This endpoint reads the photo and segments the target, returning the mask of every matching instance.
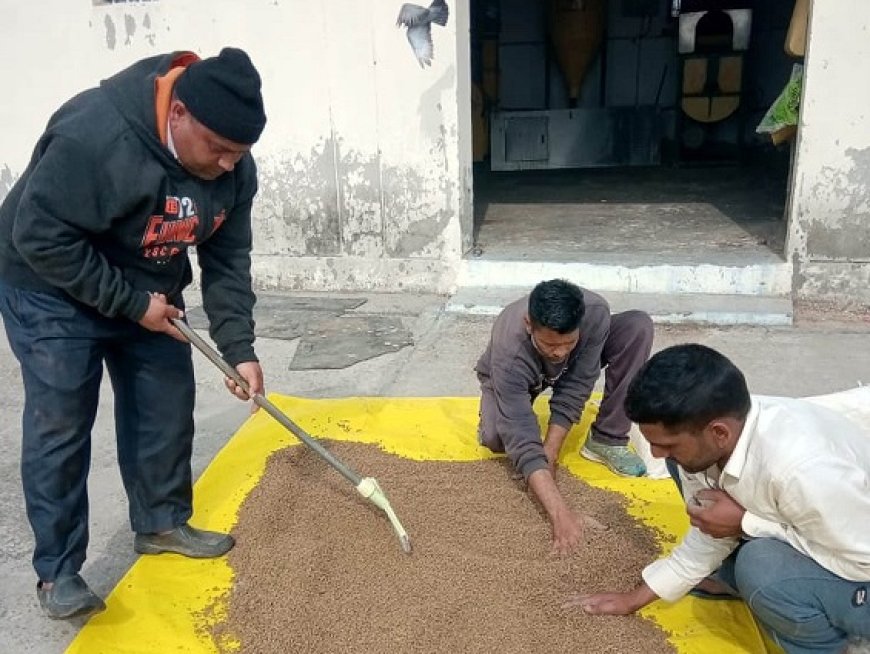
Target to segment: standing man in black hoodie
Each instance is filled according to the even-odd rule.
[[[28,517],[35,536],[34,562],[39,603],[50,618],[66,618],[98,612],[105,606],[78,574],[85,559],[88,540],[87,478],[90,462],[90,441],[104,362],[114,389],[118,459],[127,496],[135,550],[140,553],[174,552],[197,558],[221,556],[235,545],[230,535],[199,530],[187,524],[192,512],[191,455],[195,388],[190,346],[170,321],[183,316],[182,291],[193,279],[186,248],[197,245],[203,300],[214,342],[255,392],[263,392],[263,373],[254,352],[253,294],[250,270],[252,200],[257,190],[256,169],[250,151],[266,124],[259,74],[244,51],[225,47],[218,56],[202,60],[190,51],[147,58],[69,100],[52,116],[28,166],[0,207],[0,308],[11,347],[20,364],[25,390],[21,471]],[[246,393],[227,380],[228,389],[243,400]]]

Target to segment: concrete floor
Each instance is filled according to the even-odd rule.
[[[377,396],[476,396],[477,387],[472,368],[487,340],[492,318],[445,313],[443,297],[411,295],[304,295],[265,298],[261,305],[262,325],[271,336],[257,341],[269,388],[275,392],[312,397]],[[795,328],[713,328],[658,326],[655,348],[695,340],[720,349],[742,366],[755,393],[803,395],[827,393],[870,382],[870,350],[866,346],[870,324],[863,316],[841,318],[817,309],[809,321],[800,321]],[[0,399],[4,419],[0,427],[0,576],[4,581],[0,597],[0,652],[15,654],[54,654],[62,652],[81,626],[81,622],[55,622],[41,616],[34,593],[35,578],[30,565],[32,538],[25,516],[19,476],[20,435],[19,420],[23,399],[18,368],[4,340],[0,338],[0,378],[6,391]],[[107,594],[134,561],[125,499],[118,472],[113,441],[111,393],[106,387],[93,433],[93,460],[89,486],[91,505],[91,544],[83,575],[98,593]],[[193,464],[195,475],[200,473],[248,415],[246,405],[229,399],[217,370],[195,354],[198,381],[197,426]],[[311,339],[308,353],[296,358],[305,334],[324,322],[324,312],[329,315],[330,337]],[[392,347],[395,332],[381,329],[385,323],[409,335],[408,342]],[[359,322],[370,321],[371,329],[360,329]],[[323,368],[305,369],[312,360]],[[366,357],[381,348],[385,352]]]
[[[475,169],[474,197],[477,252],[482,259],[618,263],[630,260],[635,266],[649,263],[738,265],[782,261],[786,224],[783,219],[787,182],[787,167],[781,162],[767,164],[584,170],[533,171],[492,173],[481,167]]]

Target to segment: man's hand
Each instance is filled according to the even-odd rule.
[[[695,494],[694,499],[696,503],[688,503],[687,512],[690,518],[690,524],[709,536],[716,538],[737,537],[742,536],[742,520],[746,510],[724,491],[712,489],[704,489]]]
[[[246,393],[244,389],[238,385],[229,377],[225,378],[225,384],[229,391],[241,400],[248,400],[255,394],[263,394],[264,390],[264,378],[261,366],[258,362],[244,362],[236,365],[236,370],[245,381],[250,393]],[[252,404],[251,413],[258,411],[258,405]]]
[[[569,608],[580,607],[586,614],[597,615],[616,615],[621,616],[630,615],[658,598],[645,583],[626,593],[610,593],[590,594],[576,593],[568,597],[561,607]]]
[[[137,323],[150,331],[165,333],[182,342],[187,342],[183,335],[172,323],[170,319],[175,318],[183,318],[183,312],[176,307],[167,303],[167,299],[165,295],[160,293],[149,293],[150,298],[148,307],[145,314]]]
[[[572,553],[579,545],[583,537],[584,523],[568,506],[559,492],[552,475],[548,469],[542,468],[533,472],[528,478],[528,484],[531,491],[541,504],[549,517],[552,531],[552,548],[555,553],[563,555]]]
[[[574,512],[567,508],[562,512],[558,513],[551,521],[552,531],[552,548],[554,553],[558,555],[569,555],[577,549],[583,539],[584,531],[584,521],[579,518]]]

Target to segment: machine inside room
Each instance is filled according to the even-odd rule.
[[[788,125],[759,134],[756,128],[800,68],[806,50],[806,0],[471,0],[471,59],[475,218],[474,256],[554,260],[648,251],[678,258],[694,251],[703,261],[736,252],[782,257],[796,127]]]

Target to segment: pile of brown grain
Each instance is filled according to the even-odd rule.
[[[572,558],[558,558],[550,555],[549,525],[528,494],[511,480],[506,463],[496,460],[468,463],[416,462],[389,455],[370,445],[327,443],[336,454],[362,473],[376,477],[411,537],[415,553],[405,556],[384,515],[357,495],[351,486],[304,446],[275,453],[260,484],[245,501],[235,533],[239,543],[229,556],[236,580],[229,599],[229,621],[215,628],[216,643],[231,635],[241,640],[243,653],[285,653],[475,652],[620,653],[641,650],[646,654],[674,651],[656,625],[636,617],[612,618],[586,616],[580,611],[559,608],[569,592],[629,589],[638,581],[641,568],[657,555],[653,535],[626,514],[621,496],[591,488],[562,471],[558,484],[570,505],[593,515],[611,527],[606,532],[587,531],[586,543]]]

